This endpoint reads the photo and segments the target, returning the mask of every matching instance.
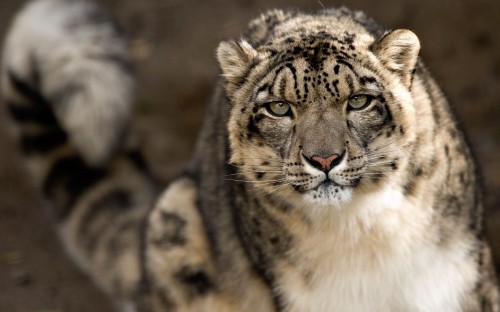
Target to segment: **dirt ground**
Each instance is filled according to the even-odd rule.
[[[135,124],[138,129],[146,155],[159,179],[166,181],[179,171],[191,148],[203,114],[203,109],[218,73],[213,53],[217,43],[224,38],[237,38],[250,18],[269,8],[298,8],[309,10],[342,5],[363,10],[389,28],[410,28],[421,38],[424,59],[454,105],[471,140],[483,171],[486,191],[488,232],[493,245],[498,267],[500,267],[500,166],[496,163],[500,157],[500,6],[499,0],[394,0],[372,1],[350,0],[338,1],[274,0],[204,0],[102,0],[130,38],[135,51],[139,83]],[[112,311],[111,305],[72,264],[66,257],[53,233],[42,199],[30,182],[15,143],[8,134],[6,111],[0,108],[0,312],[49,312]],[[4,35],[12,16],[23,4],[18,0],[0,0],[0,37]]]

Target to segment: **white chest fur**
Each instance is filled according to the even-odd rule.
[[[404,198],[395,188],[387,187],[384,191],[360,198],[334,213],[334,221],[329,211],[321,212],[331,216],[319,216],[314,223],[305,229],[291,256],[293,260],[281,263],[279,285],[284,296],[289,304],[287,311],[339,311],[343,312],[372,311],[460,311],[460,298],[476,275],[471,259],[467,260],[468,242],[458,240],[445,246],[439,246],[435,233],[435,228],[429,203]]]

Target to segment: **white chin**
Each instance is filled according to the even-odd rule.
[[[345,204],[351,201],[353,191],[351,187],[343,187],[331,184],[322,184],[315,189],[307,191],[303,196],[304,200],[307,202],[318,205],[331,205],[336,206],[340,205]]]

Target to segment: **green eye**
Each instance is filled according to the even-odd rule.
[[[365,107],[370,103],[372,99],[370,96],[366,95],[357,95],[348,99],[348,108],[353,110],[357,110],[361,109]]]
[[[291,116],[291,109],[290,105],[284,102],[271,102],[266,105],[266,108],[268,112],[277,117]]]

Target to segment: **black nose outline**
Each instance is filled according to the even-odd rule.
[[[306,156],[303,152],[302,154],[305,160],[312,166],[317,169],[326,173],[327,173],[335,167],[341,163],[346,153],[345,149],[341,154],[337,154],[335,153],[328,156],[326,158],[318,155],[314,155],[310,157]]]

